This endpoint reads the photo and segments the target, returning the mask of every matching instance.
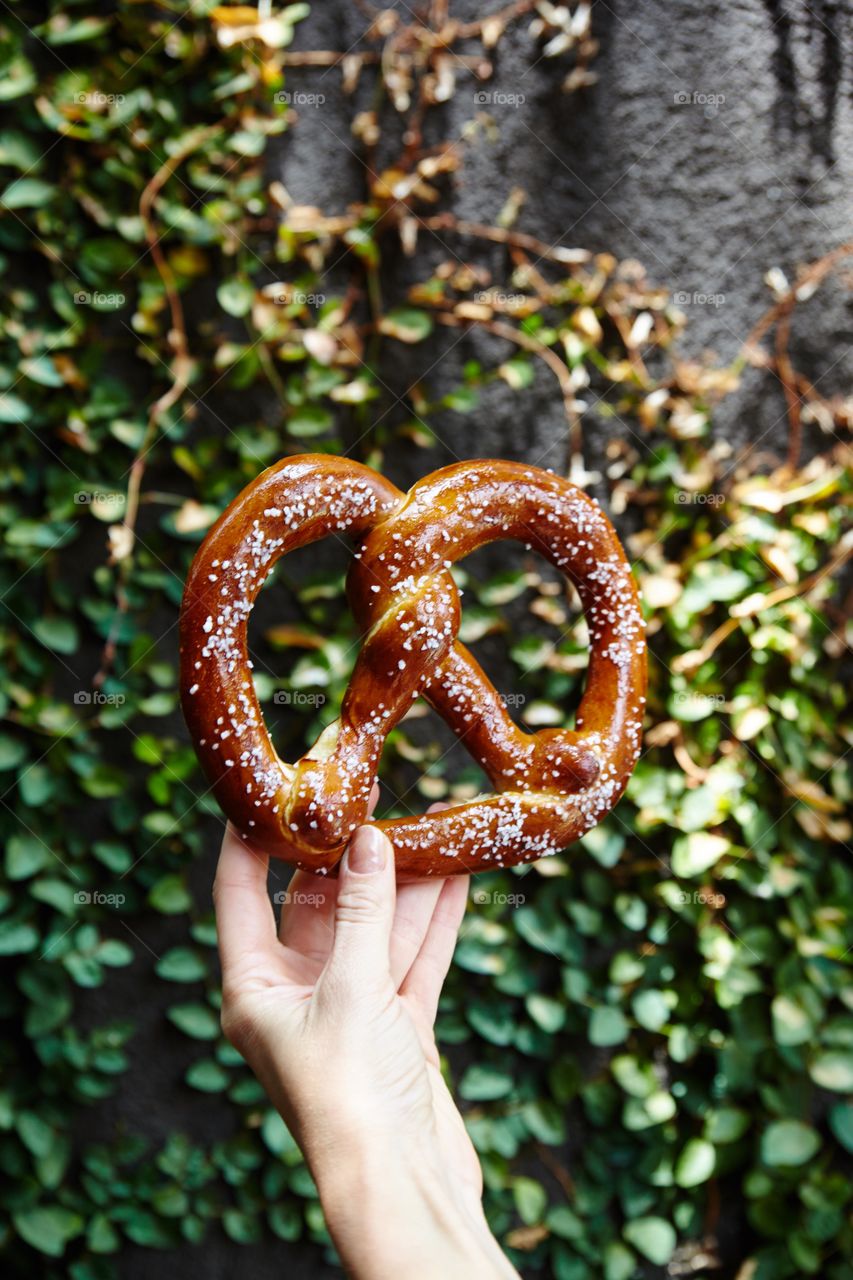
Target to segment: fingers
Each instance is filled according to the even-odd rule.
[[[422,945],[400,989],[400,993],[416,1002],[429,1026],[434,1022],[441,990],[451,963],[467,901],[470,876],[453,876],[445,880]]]
[[[279,926],[279,938],[283,944],[312,960],[322,963],[328,958],[334,933],[334,914],[339,882],[336,878],[314,874],[307,871],[297,870],[291,878],[284,895]],[[375,781],[371,789],[368,807],[368,816],[372,816],[379,799],[379,784]]]
[[[324,962],[330,952],[334,931],[334,916],[338,881],[328,876],[321,876],[297,869],[287,887],[282,905],[279,938],[284,945],[312,960]]]
[[[277,946],[275,920],[267,889],[268,857],[244,841],[230,822],[226,828],[216,873],[213,892],[221,964],[224,979],[241,959],[250,954],[275,953]]]
[[[397,902],[390,943],[390,970],[395,987],[399,987],[419,952],[427,933],[443,884],[442,879],[412,880],[397,886]]]
[[[335,905],[334,934],[328,968],[349,985],[368,986],[377,985],[390,976],[389,950],[396,898],[394,858],[391,844],[378,828],[366,825],[358,828],[349,844],[341,864]]]
[[[413,880],[396,887],[393,848],[378,829],[369,825],[358,828],[342,861],[337,880],[303,871],[293,873],[282,908],[279,938],[289,948],[319,964],[331,961],[338,972],[365,978],[391,977],[394,985],[419,999],[431,1018],[451,959],[467,893],[467,878]],[[223,845],[215,891],[223,970],[241,957],[268,947],[274,951],[275,927],[267,893],[268,859],[249,845],[229,825]],[[374,785],[370,802],[371,812],[378,801],[378,787]],[[437,812],[447,806],[435,803],[428,812]]]
[[[396,910],[391,940],[390,961],[392,977],[396,988],[400,986],[415,959],[426,936],[444,881],[436,877],[398,881]],[[442,802],[436,802],[428,808],[427,813],[439,812],[450,806]]]

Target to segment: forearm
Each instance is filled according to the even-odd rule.
[[[518,1276],[490,1232],[479,1202],[453,1188],[432,1152],[425,1150],[412,1157],[385,1141],[347,1145],[337,1159],[321,1158],[312,1164],[328,1228],[348,1273],[356,1280],[397,1280],[402,1275],[418,1276],[418,1280],[468,1280],[473,1275],[485,1280],[510,1280]]]

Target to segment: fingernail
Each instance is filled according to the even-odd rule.
[[[384,867],[387,854],[387,840],[376,827],[365,825],[357,830],[350,843],[347,853],[348,868],[352,873],[364,875],[377,873]]]

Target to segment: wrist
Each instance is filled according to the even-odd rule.
[[[385,1139],[348,1144],[342,1157],[340,1144],[336,1155],[311,1161],[329,1231],[349,1273],[358,1280],[380,1280],[405,1274],[416,1274],[424,1280],[449,1280],[476,1275],[486,1278],[516,1276],[491,1234],[478,1199],[460,1197],[448,1181],[435,1151],[421,1143],[415,1152],[405,1150],[401,1141]]]

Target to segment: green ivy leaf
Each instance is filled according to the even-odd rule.
[[[607,1047],[623,1042],[628,1036],[629,1026],[625,1017],[619,1009],[611,1006],[599,1006],[591,1011],[588,1034],[590,1042],[594,1045],[602,1047]]]
[[[168,1017],[178,1029],[192,1038],[200,1040],[212,1040],[217,1038],[220,1031],[219,1018],[210,1007],[196,1002],[192,1002],[171,1006],[168,1011]]]
[[[108,1254],[117,1252],[120,1247],[120,1237],[107,1216],[100,1213],[95,1213],[88,1223],[86,1241],[89,1249],[96,1254]]]
[[[540,993],[531,993],[524,999],[527,1010],[534,1023],[547,1033],[552,1034],[558,1031],[565,1025],[566,1017],[566,1009],[564,1004],[558,1000]]]
[[[304,406],[287,419],[287,431],[296,438],[307,438],[321,435],[331,430],[334,425],[334,416],[328,409],[317,406]]]
[[[716,1166],[716,1154],[714,1146],[705,1139],[695,1138],[689,1141],[676,1162],[674,1174],[676,1184],[686,1188],[699,1185],[707,1181],[712,1175]]]
[[[211,1093],[221,1092],[227,1088],[230,1082],[230,1076],[226,1069],[212,1059],[202,1059],[193,1064],[186,1072],[185,1079],[190,1086],[200,1091]]]
[[[407,344],[414,344],[422,341],[431,334],[433,327],[432,317],[428,313],[412,308],[403,307],[392,310],[380,319],[379,328],[380,332]]]
[[[50,851],[37,836],[26,833],[17,833],[9,837],[6,847],[5,865],[7,874],[11,880],[16,881],[25,879],[33,875],[44,867],[50,859]]]
[[[27,750],[23,742],[7,734],[0,734],[0,772],[14,768],[27,758]]]
[[[158,976],[168,981],[187,983],[199,981],[206,978],[208,970],[207,962],[202,954],[195,949],[179,946],[169,950],[159,959],[155,967]]]
[[[650,1031],[659,1031],[670,1019],[670,1006],[663,992],[651,988],[637,993],[632,1000],[632,1009],[635,1017],[641,1026]]]
[[[134,956],[131,946],[119,939],[108,939],[101,943],[97,950],[97,958],[100,963],[112,967],[123,967],[132,963]]]
[[[723,1145],[737,1141],[741,1137],[750,1129],[751,1117],[747,1111],[733,1107],[719,1107],[709,1112],[705,1121],[705,1136],[708,1141],[716,1145]]]
[[[24,1111],[19,1115],[16,1125],[19,1137],[28,1150],[37,1158],[46,1156],[56,1140],[56,1129],[39,1115],[31,1111]]]
[[[70,619],[62,617],[42,617],[33,623],[33,631],[41,642],[46,647],[58,653],[69,654],[76,652],[79,645],[79,636],[76,626]]]
[[[266,1146],[275,1155],[281,1157],[288,1163],[293,1163],[301,1159],[300,1151],[295,1141],[280,1115],[272,1110],[268,1110],[265,1115],[261,1127],[261,1135]]]
[[[681,877],[692,877],[702,874],[715,865],[731,846],[731,842],[721,835],[702,831],[696,831],[680,837],[674,842],[672,853],[672,868],[675,875]]]
[[[67,1242],[82,1231],[84,1222],[80,1214],[58,1205],[36,1207],[13,1213],[14,1225],[21,1238],[38,1251],[51,1257],[60,1257],[64,1252]]]
[[[217,300],[224,311],[231,316],[239,318],[246,316],[250,312],[255,296],[255,287],[249,280],[233,279],[222,282],[217,288]]]
[[[459,1089],[460,1096],[467,1101],[486,1101],[505,1097],[511,1092],[513,1085],[512,1076],[501,1068],[487,1064],[472,1064],[465,1072],[460,1082]]]
[[[262,1235],[261,1222],[259,1217],[248,1212],[236,1209],[226,1209],[223,1214],[222,1222],[226,1233],[229,1237],[239,1244],[257,1244],[260,1240]]]
[[[542,1220],[548,1202],[548,1197],[543,1185],[528,1177],[515,1177],[512,1182],[512,1191],[515,1204],[518,1213],[524,1223],[530,1226]]]
[[[272,1231],[279,1238],[288,1242],[292,1242],[300,1238],[302,1227],[302,1217],[296,1205],[285,1203],[271,1205],[267,1211],[267,1220]]]
[[[651,1262],[659,1266],[665,1265],[671,1259],[676,1243],[676,1234],[672,1225],[665,1219],[653,1216],[635,1218],[625,1226],[623,1234],[626,1240]]]
[[[773,1167],[802,1165],[812,1158],[820,1148],[821,1142],[819,1134],[810,1126],[797,1120],[787,1119],[772,1123],[764,1132],[761,1143],[761,1158],[766,1165]]]
[[[39,944],[39,934],[35,927],[27,923],[19,921],[1,921],[0,926],[0,955],[9,955],[26,953],[34,950]]]
[[[774,1038],[780,1045],[795,1045],[806,1043],[814,1032],[814,1022],[806,1009],[791,996],[783,993],[774,997],[771,1007]]]
[[[605,1247],[603,1259],[605,1280],[632,1280],[636,1269],[636,1256],[620,1242],[612,1241]]]
[[[838,1104],[829,1110],[829,1124],[836,1138],[847,1151],[853,1153],[853,1101]]]
[[[853,1092],[853,1051],[837,1050],[829,1050],[818,1055],[812,1062],[809,1069],[811,1077],[816,1084],[825,1089],[837,1092]]]
[[[151,890],[148,895],[148,901],[155,910],[164,914],[175,915],[188,911],[192,904],[192,900],[181,875],[166,875]]]
[[[57,190],[54,185],[34,177],[22,177],[12,182],[4,191],[0,197],[0,206],[10,210],[25,208],[39,208],[50,202]]]

